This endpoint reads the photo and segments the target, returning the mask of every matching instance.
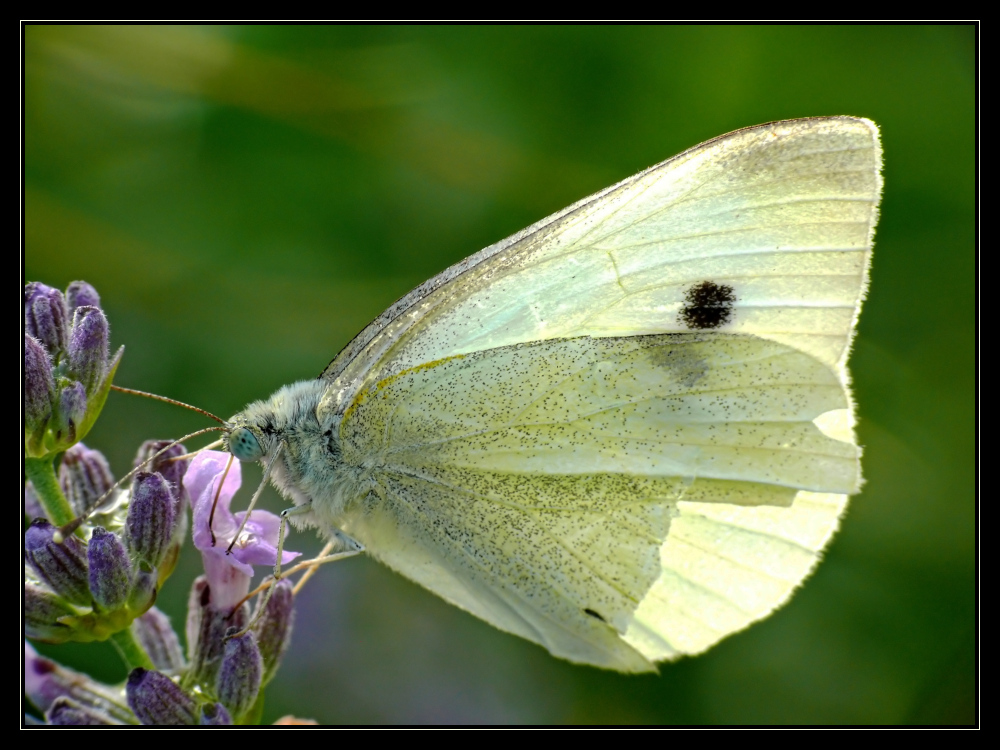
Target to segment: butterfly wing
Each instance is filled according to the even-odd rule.
[[[794,506],[801,487],[844,494],[858,487],[857,448],[823,434],[812,419],[848,405],[836,372],[803,352],[753,336],[711,333],[597,339],[581,337],[494,348],[415,368],[381,382],[349,410],[340,435],[344,462],[360,467],[377,455],[368,500],[348,514],[342,529],[366,544],[374,556],[469,611],[572,660],[627,671],[650,669],[649,661],[695,650],[770,610],[807,571],[826,536],[804,541],[798,516],[776,531],[731,522],[726,509],[803,512]],[[684,633],[663,628],[663,615],[690,620]],[[658,652],[644,644],[655,637]],[[687,548],[678,555],[676,538]],[[803,517],[816,521],[811,507]]]
[[[406,296],[360,334],[323,374],[330,384],[319,410],[339,416],[344,461],[363,470],[372,490],[340,523],[386,564],[474,614],[575,661],[628,671],[650,669],[651,662],[699,651],[775,609],[809,572],[860,479],[845,361],[866,280],[880,188],[880,152],[874,124],[853,118],[824,118],[768,124],[720,137],[586,199],[453,267]]]
[[[707,280],[732,292],[735,302],[722,330],[750,333],[788,343],[842,370],[865,289],[881,185],[881,152],[876,125],[862,118],[832,117],[784,121],[745,129],[711,140],[589,197],[456,264],[403,297],[368,326],[334,359],[321,376],[332,383],[325,408],[342,413],[359,390],[405,369],[456,354],[535,340],[581,336],[624,336],[693,330],[684,312],[691,307],[691,293]]]

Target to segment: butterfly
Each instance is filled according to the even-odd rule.
[[[881,149],[876,125],[859,117],[821,117],[769,123],[722,135],[598,192],[459,262],[405,295],[357,335],[315,380],[289,385],[233,417],[225,445],[236,458],[267,463],[274,486],[296,506],[290,518],[366,553],[466,611],[574,662],[627,672],[652,671],[656,662],[698,653],[778,608],[810,572],[862,480],[846,361],[864,295],[881,190]]]

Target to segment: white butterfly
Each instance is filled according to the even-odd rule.
[[[654,662],[700,651],[776,609],[810,571],[861,479],[846,361],[867,279],[881,185],[878,128],[864,118],[826,117],[771,123],[723,135],[601,191],[456,264],[407,294],[360,333],[316,380],[290,385],[234,417],[228,446],[240,460],[274,460],[271,480],[297,507],[296,524],[317,526],[497,627],[541,644],[557,657],[623,671],[650,671]]]

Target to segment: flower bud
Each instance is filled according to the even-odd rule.
[[[146,563],[140,560],[132,585],[127,606],[130,611],[137,614],[145,612],[154,604],[157,595],[158,581],[158,573],[156,568],[150,566]]]
[[[94,529],[87,550],[90,592],[95,602],[106,610],[115,610],[125,605],[129,595],[131,586],[131,572],[127,552],[117,536],[98,526]]]
[[[43,712],[47,710],[58,697],[65,694],[66,690],[59,679],[59,665],[48,659],[39,655],[31,645],[24,642],[24,692],[27,698],[39,709]]]
[[[224,706],[220,703],[204,704],[201,707],[201,715],[199,724],[205,726],[233,725],[233,720],[231,716]]]
[[[38,282],[33,282],[25,286],[24,297],[25,332],[38,340],[47,350],[54,362],[58,363],[65,351],[68,339],[67,330],[67,322],[68,314],[64,298],[61,292]]]
[[[170,678],[159,672],[136,668],[129,674],[126,685],[126,697],[128,704],[143,725],[194,725],[200,716],[196,701],[179,688]]]
[[[24,595],[24,634],[27,638],[50,643],[64,643],[73,637],[73,630],[70,626],[59,621],[63,617],[74,617],[79,613],[72,606],[48,587],[36,581],[26,579],[23,587]]]
[[[190,463],[190,459],[176,460],[178,456],[186,455],[186,448],[181,444],[175,444],[155,459],[151,458],[173,442],[150,440],[143,443],[136,455],[133,466],[138,467],[142,466],[144,471],[160,473],[169,484],[177,502],[179,511],[186,500],[187,494],[182,481],[185,473]]]
[[[88,393],[93,393],[104,377],[108,361],[108,326],[107,319],[98,307],[84,306],[75,310],[67,347],[68,362],[67,375],[81,382]]]
[[[71,603],[86,606],[90,606],[91,598],[88,582],[87,555],[86,547],[78,538],[72,535],[64,538],[60,544],[53,540],[55,527],[44,519],[35,519],[26,531],[24,536],[25,560],[46,583],[58,594]]]
[[[48,724],[55,726],[103,726],[121,724],[94,707],[83,706],[70,698],[64,696],[56,699],[50,709],[46,712],[45,717]]]
[[[168,549],[173,535],[176,513],[175,502],[169,485],[160,474],[140,472],[134,481],[125,529],[125,535],[129,548],[142,560],[154,567],[159,565]]]
[[[169,486],[174,502],[174,523],[171,537],[172,541],[164,558],[158,567],[161,586],[172,573],[179,558],[182,543],[187,530],[186,518],[187,492],[183,484],[183,478],[191,459],[177,459],[186,453],[184,446],[170,441],[158,441],[150,440],[142,444],[135,457],[134,466],[149,472],[155,472],[161,475]]]
[[[61,488],[76,514],[81,516],[94,509],[96,501],[114,486],[114,478],[107,460],[99,451],[91,449],[80,442],[65,450],[59,470],[59,480]]]
[[[228,709],[232,716],[239,718],[245,714],[253,707],[261,687],[262,665],[261,655],[252,632],[237,636],[238,628],[228,628],[223,655],[217,680],[216,693],[221,703]]]
[[[74,281],[69,284],[66,290],[65,297],[70,315],[79,307],[87,306],[100,307],[100,298],[94,287],[84,281]]]
[[[163,671],[178,671],[184,668],[184,661],[177,635],[171,627],[169,618],[154,606],[144,614],[134,620],[131,627],[134,636],[142,648],[148,655],[156,668]]]
[[[124,346],[109,361],[108,356],[108,321],[98,305],[99,299],[95,290],[84,282],[73,282],[68,290],[71,306],[59,291],[38,283],[25,285],[25,335],[34,339],[48,357],[47,366],[26,340],[25,367],[27,378],[25,390],[26,430],[25,450],[29,457],[38,458],[59,453],[84,437],[94,423],[105,403],[113,377],[124,351]],[[46,410],[44,396],[47,380],[53,380],[49,397],[50,406]],[[51,419],[42,420],[46,413],[51,413]]]
[[[249,619],[249,607],[245,604],[234,612],[229,608],[217,609],[211,602],[211,589],[206,576],[199,576],[193,583],[188,602],[188,612],[186,624],[186,640],[188,647],[189,675],[195,681],[210,688],[216,684],[218,674],[224,651],[225,635],[229,627],[244,628]]]
[[[40,342],[26,333],[24,339],[24,403],[25,431],[30,434],[44,429],[52,415],[53,402],[55,387],[52,372],[52,363],[48,354]]]
[[[123,700],[119,689],[96,682],[87,675],[73,671],[39,655],[31,645],[24,642],[24,694],[39,711],[48,714],[60,698],[69,698],[74,705],[107,719],[106,723],[134,723],[134,716]]]
[[[294,615],[294,598],[292,582],[288,579],[281,579],[273,585],[273,590],[264,610],[252,627],[262,657],[263,669],[262,684],[267,684],[273,677],[278,668],[281,659],[290,642]]]
[[[86,414],[87,402],[86,392],[82,384],[78,382],[72,382],[61,389],[58,398],[58,405],[53,426],[57,443],[67,446],[76,442],[78,429],[81,425]]]

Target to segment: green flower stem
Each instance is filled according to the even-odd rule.
[[[25,458],[25,474],[31,482],[44,509],[50,521],[57,526],[64,526],[75,519],[75,513],[62,491],[55,472],[53,456],[39,458]]]
[[[134,638],[131,628],[128,627],[111,635],[110,640],[116,648],[129,670],[139,667],[149,670],[155,669],[155,667],[147,654]]]

